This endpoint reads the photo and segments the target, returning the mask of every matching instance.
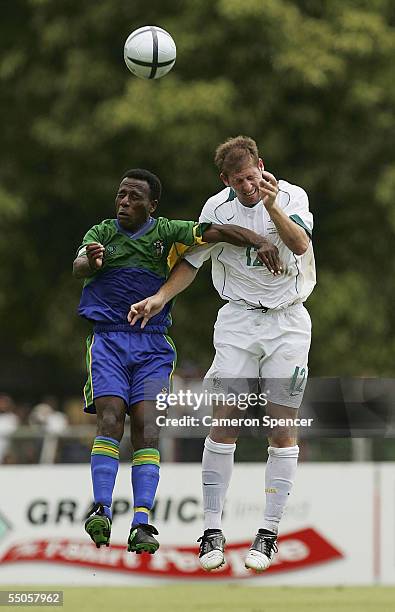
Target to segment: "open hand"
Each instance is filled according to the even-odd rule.
[[[260,195],[264,205],[268,211],[274,204],[278,194],[279,190],[277,179],[269,172],[262,170],[262,178],[259,183],[259,189]]]
[[[280,275],[283,271],[280,259],[279,258],[279,252],[277,247],[268,240],[264,240],[263,244],[258,248],[257,255],[259,259],[267,268],[273,275]]]
[[[130,306],[130,310],[127,317],[130,325],[134,325],[139,319],[142,319],[141,326],[141,330],[145,327],[150,318],[151,318],[157,314],[162,310],[165,305],[165,300],[156,294]]]

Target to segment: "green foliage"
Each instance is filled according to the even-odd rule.
[[[0,221],[2,229],[0,287],[1,344],[8,347],[7,358],[54,359],[71,375],[81,371],[82,328],[75,315],[80,286],[69,277],[74,252],[87,228],[111,214],[118,178],[128,166],[148,167],[161,176],[165,190],[160,213],[173,218],[196,218],[205,199],[220,187],[212,161],[214,147],[228,136],[246,132],[257,139],[268,170],[307,189],[316,221],[315,244],[319,282],[310,302],[315,332],[310,367],[313,374],[388,374],[393,354],[393,270],[395,159],[390,135],[394,133],[395,82],[393,75],[395,9],[391,0],[181,0],[133,1],[133,6],[120,0],[104,0],[94,3],[71,0],[14,0],[6,9],[0,27],[0,109],[2,113],[0,185]],[[181,359],[195,359],[204,369],[212,356],[211,325],[219,303],[210,285],[207,267],[196,284],[177,302],[175,331]],[[139,81],[123,65],[123,44],[130,30],[152,22],[171,31],[177,43],[178,59],[172,74],[157,82]],[[198,327],[191,325],[191,312],[207,313]]]

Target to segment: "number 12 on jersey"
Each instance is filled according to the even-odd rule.
[[[291,383],[290,388],[290,395],[293,396],[297,395],[303,392],[305,384],[307,380],[307,368],[296,366],[294,372]]]
[[[262,262],[258,259],[257,253],[258,249],[257,248],[252,246],[248,246],[246,249],[246,254],[247,266],[251,267],[254,266],[263,266]]]

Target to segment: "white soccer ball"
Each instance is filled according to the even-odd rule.
[[[163,29],[156,26],[144,26],[132,32],[127,39],[124,48],[124,59],[128,68],[135,76],[146,79],[157,79],[162,77],[168,73],[175,64],[176,56],[176,46],[174,41],[170,34]]]

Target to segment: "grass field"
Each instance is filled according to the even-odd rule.
[[[226,585],[186,585],[151,587],[118,587],[99,588],[39,587],[43,590],[64,590],[64,608],[45,606],[44,610],[57,610],[81,612],[98,612],[102,610],[118,612],[129,612],[136,610],[144,612],[283,612],[395,612],[395,587],[339,587],[335,588],[273,587],[249,587],[230,584]],[[14,586],[13,590],[26,591],[30,587]],[[8,590],[12,587],[0,586],[0,590]],[[29,589],[35,591],[39,590],[37,585]],[[2,609],[15,610],[15,607]]]

